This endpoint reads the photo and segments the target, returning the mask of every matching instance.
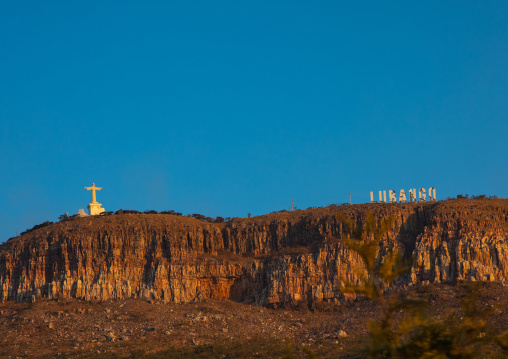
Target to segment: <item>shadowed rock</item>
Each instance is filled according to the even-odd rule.
[[[361,259],[342,242],[347,232],[335,215],[338,211],[360,223],[370,210],[378,218],[392,215],[395,221],[387,236],[380,244],[378,255],[379,262],[393,248],[399,249],[412,263],[410,271],[395,283],[400,286],[468,280],[475,281],[505,281],[508,275],[508,200],[501,199],[479,200],[453,200],[424,204],[369,204],[334,206],[238,219],[225,223],[209,223],[186,217],[161,214],[122,214],[104,217],[84,217],[51,225],[10,240],[0,246],[0,300],[34,301],[38,298],[75,298],[103,300],[134,297],[163,302],[189,302],[227,298],[237,301],[272,306],[318,301],[343,302],[355,295],[342,293],[341,288],[345,282],[360,284],[358,276],[363,267]]]

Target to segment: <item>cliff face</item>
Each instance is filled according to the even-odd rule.
[[[378,256],[379,261],[392,246],[401,249],[405,256],[412,258],[412,267],[409,273],[400,279],[397,285],[410,285],[463,280],[504,281],[508,276],[508,199],[490,200],[454,200],[425,204],[373,204],[336,206],[268,215],[219,224],[202,222],[191,218],[168,215],[117,215],[102,217],[89,217],[58,223],[10,240],[0,246],[0,300],[33,301],[41,297],[55,298],[60,296],[102,300],[130,297],[176,302],[190,302],[210,298],[219,299],[224,298],[263,305],[276,305],[301,301],[344,301],[348,298],[340,289],[345,281],[358,283],[358,272],[363,270],[361,259],[344,245],[343,237],[348,235],[335,214],[340,212],[360,223],[370,210],[376,217],[393,216],[395,221],[389,233],[380,245]]]

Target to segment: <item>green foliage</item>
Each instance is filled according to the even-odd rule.
[[[229,217],[224,218],[219,216],[214,218],[205,216],[201,214],[193,213],[195,214],[187,214],[187,217],[195,218],[196,219],[207,222],[213,222],[218,223],[229,222],[233,218]],[[142,213],[145,214],[165,214],[169,215],[182,216],[182,213],[173,210],[169,210],[158,212],[154,210],[147,210]],[[126,210],[120,209],[113,213],[116,214],[140,214],[141,212],[134,210]],[[107,215],[112,214],[112,212],[105,212],[100,215]]]
[[[70,218],[67,212],[63,214],[58,217],[59,221],[65,221],[70,219]]]
[[[482,195],[472,195],[472,197],[470,198],[475,199],[485,199],[487,196],[484,194],[480,194]]]
[[[487,320],[493,309],[482,310],[477,307],[477,295],[479,286],[475,285],[462,303],[462,318],[456,312],[443,320],[428,314],[428,302],[420,298],[402,297],[391,300],[382,321],[369,323],[369,341],[366,351],[369,358],[438,358],[471,359],[485,356],[489,352],[488,358],[494,355],[496,345],[505,358],[507,354],[507,334],[499,335],[487,327]],[[398,312],[402,314],[398,319]]]
[[[136,210],[126,210],[120,209],[118,210],[114,213],[115,215],[120,214],[140,214],[140,212]]]
[[[195,218],[195,219],[207,222],[214,223],[220,223],[229,222],[235,218],[227,217],[223,218],[225,217],[218,216],[214,218],[202,215],[203,214],[198,214],[194,213],[196,214],[187,214],[187,217]]]
[[[196,219],[198,220],[207,221],[211,221],[211,218],[203,215],[201,214],[193,213],[195,214],[191,214],[191,217]]]
[[[173,211],[175,210],[170,210],[168,211],[163,211],[159,213],[163,214],[167,214],[179,216],[182,216],[182,213],[178,212]]]
[[[25,234],[36,230],[53,224],[55,223],[50,221],[46,221],[40,224],[36,225],[30,229],[28,229],[25,231],[20,233],[20,235],[24,235]]]
[[[341,214],[336,215],[347,227],[352,237],[344,242],[363,259],[368,275],[359,276],[365,286],[346,285],[345,290],[363,294],[379,303],[386,308],[383,319],[369,323],[368,341],[364,349],[366,358],[420,358],[425,359],[436,358],[471,359],[481,357],[491,357],[497,354],[501,357],[508,357],[508,333],[499,334],[487,326],[487,318],[496,308],[482,310],[477,306],[478,284],[471,288],[470,294],[462,301],[462,314],[455,313],[444,320],[429,314],[428,304],[424,299],[401,295],[397,297],[390,296],[387,305],[382,294],[384,286],[390,283],[407,269],[396,250],[392,250],[385,256],[382,263],[377,266],[376,261],[378,245],[390,228],[392,222],[390,218],[376,221],[370,212],[363,227],[355,225],[352,221]]]
[[[338,219],[346,226],[350,234],[351,239],[345,239],[346,245],[360,256],[368,273],[367,277],[362,271],[357,273],[362,283],[361,287],[347,282],[343,291],[347,292],[360,293],[372,299],[377,299],[382,300],[383,289],[391,283],[394,279],[407,270],[397,251],[393,250],[386,255],[381,263],[377,263],[376,261],[379,244],[391,227],[394,221],[393,218],[384,218],[378,223],[370,211],[367,215],[364,226],[359,226],[341,213],[337,214]]]
[[[257,338],[253,340],[245,341],[230,342],[226,344],[218,344],[176,347],[171,347],[166,350],[154,353],[146,350],[141,347],[131,351],[129,357],[139,359],[176,359],[199,358],[205,359],[230,358],[260,358],[265,359],[300,358],[317,359],[318,355],[313,352],[310,348],[305,348],[288,340],[285,341],[273,339]],[[94,357],[104,358],[121,357],[118,355],[109,353],[95,356]],[[329,350],[331,348],[324,348]]]
[[[303,348],[304,353],[308,356],[309,359],[318,359],[318,357],[311,349],[307,348]]]
[[[285,342],[284,354],[283,359],[294,359],[295,357],[294,353],[293,352],[293,348],[290,341],[287,338]]]

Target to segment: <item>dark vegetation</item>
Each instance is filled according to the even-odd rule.
[[[178,216],[182,216],[182,213],[173,210],[169,210],[158,212],[154,210],[147,210],[142,212],[135,210],[126,210],[120,209],[114,212],[112,211],[107,211],[100,214],[100,216],[105,216],[123,214],[146,214],[150,215],[155,214],[161,214]],[[187,217],[195,218],[195,219],[212,223],[217,223],[230,222],[237,217],[224,217],[218,216],[214,218],[195,213],[196,214],[187,214]],[[38,229],[54,224],[54,222],[48,221],[44,222],[24,231],[19,234],[22,235],[26,234]],[[67,212],[57,217],[60,222],[72,220],[80,218],[78,214],[76,214],[69,216]],[[9,240],[17,237],[12,237],[7,240]]]
[[[137,349],[132,351],[129,357],[135,359],[161,359],[214,358],[273,358],[294,359],[301,358],[316,359],[329,352],[329,348],[307,348],[287,340],[271,340],[263,338],[259,338],[252,340],[227,344],[204,345],[181,347],[175,347],[155,353],[148,353],[142,349]],[[101,356],[101,358],[117,358],[121,357],[113,354],[112,356]]]
[[[171,210],[167,210],[159,212],[152,210],[147,210],[143,212],[135,210],[126,210],[120,209],[114,212],[110,211],[104,212],[99,215],[104,216],[123,214],[165,214],[169,215],[182,216],[182,213]],[[185,216],[212,223],[219,223],[230,222],[237,217],[223,217],[219,216],[215,217],[210,217],[200,214],[195,213],[193,214],[188,214]],[[467,194],[464,195],[460,194],[455,197],[458,199],[497,199],[498,197],[494,195],[492,196],[488,196],[484,194],[470,196]],[[45,227],[54,223],[55,222],[46,221],[22,232],[19,234],[22,235],[31,232],[37,229]],[[72,220],[80,217],[76,214],[70,216],[66,213],[59,216],[58,220],[63,221]],[[291,212],[283,208],[282,210],[271,212],[272,214]],[[331,207],[338,207],[344,205],[349,205],[349,203],[343,203],[341,204],[330,204]],[[295,206],[293,211],[302,211]],[[454,198],[448,196],[445,200],[450,200]],[[308,207],[307,210],[311,209],[319,207]],[[14,237],[10,237],[9,239],[16,238]]]
[[[133,336],[126,342],[117,342],[119,346],[128,346],[130,352],[121,354],[109,350],[77,353],[75,357],[89,357],[112,358],[122,357],[141,358],[327,358],[459,358],[508,358],[508,336],[500,331],[507,327],[499,328],[492,319],[492,313],[500,308],[495,305],[504,299],[505,305],[501,309],[505,312],[507,296],[492,295],[488,290],[486,295],[491,298],[488,303],[481,297],[480,286],[488,285],[493,289],[494,283],[483,283],[479,285],[471,285],[461,292],[449,297],[438,296],[439,290],[452,291],[443,286],[431,286],[396,292],[385,292],[393,280],[405,272],[406,264],[400,258],[399,253],[394,247],[382,262],[376,260],[377,250],[391,224],[391,218],[374,218],[370,213],[362,223],[354,222],[342,215],[338,215],[350,239],[346,239],[347,245],[363,259],[368,272],[363,278],[364,285],[356,286],[346,283],[344,291],[360,293],[369,298],[358,299],[349,307],[322,302],[314,303],[301,302],[295,307],[287,308],[296,319],[296,314],[311,312],[333,312],[335,317],[328,317],[325,323],[332,323],[333,329],[326,333],[335,332],[340,328],[345,328],[350,337],[334,344],[324,333],[325,321],[313,328],[303,321],[306,335],[314,330],[319,340],[313,344],[304,346],[298,337],[291,339],[269,338],[250,336],[247,340],[218,342],[204,344],[200,340],[183,346],[172,344],[155,353],[150,347],[150,342],[143,337],[139,340]],[[12,329],[13,323],[21,323],[16,315],[1,318],[5,325]],[[453,302],[458,304],[444,313],[435,308]],[[206,313],[221,313],[221,311],[204,306],[195,310]],[[373,316],[369,311],[363,311],[375,302],[378,315]],[[361,335],[351,326],[360,321],[364,330]],[[182,321],[186,330],[194,336],[195,332],[190,323]],[[50,225],[52,222],[47,221],[23,233]],[[199,214],[188,214],[193,218],[204,220],[208,218]],[[36,327],[48,332],[46,325],[35,326],[28,323],[27,327]],[[172,313],[166,323],[176,323]],[[172,211],[165,211],[160,214],[182,215]],[[245,326],[248,321],[240,317],[240,325]],[[172,336],[177,332],[178,324],[174,324]],[[121,213],[141,213],[137,211],[122,211]],[[147,310],[155,311],[158,306],[154,305]],[[145,211],[146,214],[157,214],[157,211]],[[62,221],[73,218],[62,215]],[[69,313],[74,317],[74,312],[66,309],[65,313]],[[231,324],[229,333],[236,332]],[[58,299],[58,305],[63,304],[64,299]],[[5,355],[0,344],[0,356]],[[488,198],[476,196],[463,198]],[[56,357],[56,352],[46,357]],[[456,284],[450,284],[449,288],[455,288]],[[236,306],[234,314],[240,311]]]
[[[104,216],[124,214],[145,214],[149,215],[156,214],[161,214],[178,216],[182,216],[182,213],[173,210],[169,210],[158,212],[154,210],[147,210],[142,212],[135,210],[128,210],[120,209],[114,212],[110,211],[101,213],[100,216]],[[218,216],[214,218],[203,215],[201,214],[195,213],[193,214],[188,214],[185,216],[199,220],[214,223],[218,223],[229,222],[236,217],[224,217]],[[59,216],[59,221],[65,221],[74,219],[80,217],[76,214],[69,217],[67,213]],[[41,227],[34,228],[22,233],[27,233]]]
[[[162,214],[169,215],[182,216],[182,213],[173,210],[169,210],[158,212],[154,210],[148,210],[141,212],[134,210],[126,210],[120,209],[113,214],[146,214],[150,215],[155,214]],[[196,214],[187,214],[187,218],[188,217],[194,218],[203,221],[216,223],[229,222],[233,218],[229,217],[224,218],[219,216],[214,218],[195,213]]]
[[[380,322],[384,318],[386,309],[381,307],[378,302],[363,297],[346,304],[318,302],[314,308],[303,303],[298,307],[279,307],[274,310],[231,301],[207,301],[183,304],[170,303],[162,305],[138,299],[98,302],[94,300],[84,301],[60,297],[34,303],[0,303],[0,357],[23,358],[33,357],[52,358],[217,358],[279,358],[362,359],[368,357],[364,348],[370,340],[368,321]],[[445,323],[449,318],[453,329],[453,321],[464,315],[460,301],[471,297],[470,287],[465,281],[454,284],[432,284],[427,286],[407,288],[396,293],[397,298],[413,298],[429,303],[427,315],[431,318],[441,318]],[[489,327],[504,330],[508,329],[506,310],[508,303],[508,287],[492,282],[481,282],[477,299],[482,309],[490,309],[500,305],[488,319]],[[500,356],[494,345],[486,344],[481,358],[495,358]],[[393,320],[395,324],[404,319],[405,310],[394,313]],[[462,358],[457,355],[446,356],[439,352],[427,358]],[[118,338],[110,343],[104,336],[109,334],[108,330]],[[43,319],[50,319],[54,326],[51,330]],[[225,321],[212,319],[215,315],[224,316]],[[347,331],[347,337],[338,336],[341,330]],[[487,338],[489,334],[480,332],[478,337]],[[194,320],[203,316],[209,317],[206,321]],[[408,355],[403,358],[418,358],[418,355]],[[127,332],[122,333],[121,328],[128,328]],[[148,322],[153,329],[147,330]],[[126,334],[127,340],[119,339]],[[283,330],[278,329],[279,324],[283,326]]]
[[[138,214],[142,213],[136,210],[126,210],[121,209],[117,210],[114,214],[116,215],[117,214]]]
[[[369,212],[363,226],[359,225],[338,212],[337,217],[347,228],[351,239],[346,239],[345,243],[362,258],[369,275],[360,277],[364,285],[358,286],[346,282],[343,292],[352,292],[361,294],[379,303],[384,310],[383,318],[371,321],[368,326],[369,330],[366,344],[362,351],[367,358],[443,358],[466,359],[489,357],[508,358],[508,332],[500,333],[488,325],[489,317],[498,308],[492,307],[482,310],[476,300],[481,284],[470,284],[470,291],[462,300],[462,311],[443,318],[431,315],[428,302],[422,298],[400,294],[382,294],[398,276],[406,272],[408,267],[402,260],[398,250],[392,248],[390,253],[380,262],[376,260],[378,245],[388,232],[393,220],[392,218],[376,219]]]
[[[194,218],[202,221],[216,223],[230,222],[230,221],[235,218],[230,217],[226,217],[224,218],[219,216],[214,218],[208,217],[200,214],[194,213],[196,214],[187,214],[188,217]]]
[[[175,212],[174,210],[169,210],[171,211],[163,211],[159,213],[162,214],[168,214],[173,215],[180,216],[183,214],[179,212]]]
[[[24,235],[25,234],[33,231],[50,225],[54,223],[55,222],[46,221],[40,224],[36,225],[33,227],[32,228],[20,233],[20,235]]]
[[[463,195],[461,194],[460,194],[455,197],[458,199],[497,199],[498,197],[494,195],[492,196],[488,196],[484,194],[480,195],[472,195],[470,198],[468,194]],[[453,199],[450,197],[446,198],[449,199]]]

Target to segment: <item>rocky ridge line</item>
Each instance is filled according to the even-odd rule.
[[[346,302],[350,296],[341,292],[344,281],[359,283],[358,274],[363,268],[361,260],[342,241],[349,234],[336,216],[337,211],[361,223],[369,210],[378,218],[392,216],[395,220],[387,236],[379,246],[378,261],[393,248],[400,248],[406,257],[412,259],[411,271],[397,282],[398,286],[421,285],[461,280],[476,281],[505,281],[508,275],[508,199],[467,200],[463,199],[423,204],[368,204],[335,206],[268,215],[245,219],[236,219],[228,223],[208,223],[185,217],[157,214],[129,214],[99,217],[89,217],[58,223],[29,233],[0,245],[0,300],[34,301],[40,298],[70,297],[101,300],[135,297],[154,301],[186,303],[206,299],[229,299],[253,304],[275,306],[307,301]]]

